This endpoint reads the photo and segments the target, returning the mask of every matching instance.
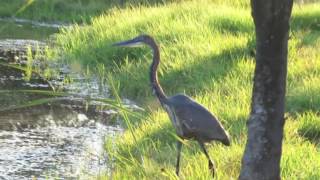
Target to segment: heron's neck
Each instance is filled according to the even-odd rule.
[[[150,78],[152,89],[155,94],[158,98],[162,105],[167,99],[167,98],[160,84],[159,83],[157,73],[157,69],[160,62],[160,54],[159,49],[155,42],[153,42],[149,44],[153,50],[153,61],[150,67]]]

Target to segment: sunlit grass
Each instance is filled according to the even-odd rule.
[[[1,0],[0,13],[0,17],[17,17],[30,19],[44,21],[56,21],[86,23],[90,23],[92,17],[99,16],[102,14],[109,12],[112,12],[114,8],[127,8],[144,6],[155,7],[160,6],[164,4],[177,3],[185,1],[186,0]],[[215,2],[221,4],[239,7],[247,7],[250,1],[242,0],[211,0],[211,2]]]
[[[102,0],[2,0],[0,8],[0,17],[14,17],[25,18],[34,20],[47,21],[53,21],[76,22],[89,22],[92,15],[93,16],[97,16],[113,6],[117,5],[116,1],[110,4],[110,1]]]
[[[119,91],[121,95],[135,100],[141,104],[147,111],[143,114],[144,118],[129,118],[133,128],[134,139],[131,131],[126,131],[118,140],[115,146],[107,143],[107,150],[114,161],[112,165],[112,179],[175,179],[176,143],[177,138],[167,115],[160,107],[156,99],[151,93],[148,72],[151,61],[151,52],[149,48],[115,48],[110,45],[117,41],[133,38],[143,32],[154,36],[160,46],[162,60],[159,71],[159,78],[164,89],[169,96],[179,92],[185,92],[207,107],[211,111],[215,113],[232,136],[232,147],[226,147],[214,142],[209,147],[209,153],[215,161],[217,166],[217,179],[235,179],[239,176],[241,158],[246,140],[246,121],[249,115],[251,99],[252,79],[255,62],[253,57],[254,49],[254,29],[248,6],[228,6],[217,1],[203,1],[203,3],[193,2],[176,3],[154,7],[143,7],[123,9],[113,9],[109,14],[93,19],[92,25],[82,27],[76,26],[64,31],[58,37],[58,42],[62,47],[66,61],[70,63],[81,64],[95,72],[101,64],[105,64],[105,70],[111,72],[115,81],[119,83]],[[319,91],[320,71],[319,41],[312,39],[319,39],[320,9],[319,3],[294,7],[289,45],[287,100],[287,118],[282,163],[282,173],[283,179],[318,179],[320,175],[319,171],[320,149],[316,141],[311,141],[305,136],[307,132],[312,132],[312,137],[318,139],[319,127],[310,128],[317,122],[319,117],[320,99]],[[181,171],[181,179],[210,179],[206,159],[195,142],[185,142],[182,152]]]

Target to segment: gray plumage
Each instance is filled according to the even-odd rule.
[[[160,54],[159,49],[156,43],[152,37],[148,35],[141,35],[133,39],[113,44],[116,46],[135,46],[143,43],[148,45],[152,48],[153,52],[153,59],[152,63],[150,67],[150,78],[152,90],[159,100],[162,106],[168,114],[178,136],[183,139],[192,139],[197,140],[202,150],[208,159],[209,163],[209,167],[212,171],[213,177],[215,173],[214,163],[210,158],[204,144],[213,140],[219,141],[225,145],[230,146],[230,139],[228,134],[223,127],[216,117],[211,113],[204,107],[195,101],[191,98],[183,94],[179,94],[171,97],[167,97],[161,87],[158,81],[157,72],[157,68],[160,62]],[[176,168],[176,174],[179,175],[180,156],[182,144],[178,139],[177,144],[177,151],[178,149]]]
[[[166,107],[166,111],[173,111],[175,115],[178,122],[180,122],[181,127],[182,131],[176,133],[181,137],[187,139],[193,138],[202,142],[209,142],[213,140],[219,141],[226,145],[230,144],[229,138],[220,122],[217,119],[217,118],[204,107],[189,97],[183,94],[179,94],[169,98],[167,103],[170,108],[168,110]],[[171,116],[170,119],[174,119]]]

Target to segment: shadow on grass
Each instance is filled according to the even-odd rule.
[[[185,93],[189,95],[193,96],[202,91],[206,89],[216,82],[223,81],[224,77],[233,70],[234,66],[241,60],[249,56],[248,52],[246,47],[236,47],[229,49],[225,50],[218,54],[214,54],[207,56],[203,56],[197,57],[191,60],[185,60],[185,65],[178,69],[169,71],[161,70],[160,77],[160,83],[167,94],[169,96],[179,93]],[[149,66],[151,62],[148,61],[148,64],[139,69],[139,75],[126,76],[126,81],[128,81],[123,84],[127,84],[127,82],[142,82],[141,85],[126,86],[126,89],[122,89],[131,97],[136,97],[135,101],[139,101],[139,98],[150,97],[154,97],[151,93],[150,83],[148,77]],[[134,96],[131,92],[135,92]],[[145,72],[142,75],[141,72]]]
[[[294,34],[295,33],[298,31],[306,31],[306,33],[303,38],[301,42],[301,45],[313,45],[317,42],[319,41],[320,35],[320,10],[316,11],[311,11],[306,13],[294,15],[292,18],[291,25],[291,30]]]
[[[291,25],[291,29],[292,31],[305,30],[313,30],[320,31],[320,10],[316,11],[312,10],[314,11],[305,12],[300,14],[296,14],[292,16]]]
[[[287,110],[293,118],[298,120],[299,127],[298,130],[298,134],[313,143],[318,144],[320,143],[320,114],[319,110],[320,104],[320,96],[319,94],[320,90],[320,86],[313,81],[309,81],[307,85],[303,84],[300,86],[296,87],[296,89],[292,89],[292,91],[286,98]]]
[[[296,118],[299,119],[299,123],[298,134],[313,143],[318,144],[320,143],[320,113],[318,112],[308,111],[306,112],[301,114]]]
[[[291,88],[287,94],[286,99],[286,108],[289,113],[294,113],[298,112],[299,113],[303,113],[307,111],[319,112],[320,102],[320,93],[319,95],[320,89],[320,85],[316,82],[319,82],[318,77],[315,76],[315,77],[309,80],[306,80],[306,82],[297,83],[294,87],[291,87]]]
[[[314,91],[315,93],[307,94],[302,93],[298,95],[297,94],[290,96],[287,97],[287,103],[286,101],[287,107],[287,111],[291,113],[298,112],[303,113],[301,112],[310,111],[319,112],[320,102],[320,96],[316,94],[317,93],[320,91]]]
[[[244,20],[240,18],[228,17],[229,16],[223,17],[224,16],[220,17],[218,18],[220,19],[212,18],[209,23],[209,24],[212,30],[218,29],[222,32],[230,33],[234,35],[237,35],[245,33],[253,33],[254,31],[254,29],[253,22],[251,21]]]

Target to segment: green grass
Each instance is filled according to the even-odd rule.
[[[31,19],[35,20],[48,21],[54,21],[77,22],[87,22],[90,20],[90,16],[96,16],[102,13],[106,9],[110,8],[110,1],[98,0],[1,0],[0,13],[0,17],[15,17]]]
[[[24,18],[43,21],[59,21],[68,22],[89,23],[93,17],[112,11],[113,8],[120,7],[128,7],[151,6],[158,6],[166,3],[179,2],[184,0],[1,0],[0,7],[0,17],[15,17]],[[219,1],[222,3],[229,4],[240,5],[247,4],[247,2],[243,0],[231,1],[224,2],[223,0],[212,0],[215,1]]]
[[[160,108],[159,104],[151,92],[148,77],[148,69],[151,62],[151,51],[147,47],[130,49],[126,48],[114,48],[110,44],[114,42],[131,38],[143,33],[147,33],[155,37],[160,46],[162,60],[159,72],[159,79],[166,93],[170,95],[180,92],[185,92],[207,107],[211,111],[215,113],[232,136],[232,147],[226,147],[217,143],[212,143],[209,147],[209,153],[216,163],[217,167],[217,179],[235,179],[239,176],[240,164],[246,140],[246,122],[249,114],[251,98],[252,79],[255,62],[250,52],[254,50],[254,30],[248,4],[239,4],[231,6],[232,2],[244,2],[233,0],[223,2],[213,1],[173,3],[161,6],[114,9],[102,16],[93,19],[92,24],[84,27],[75,26],[62,32],[57,38],[57,43],[61,46],[67,62],[90,67],[94,73],[103,63],[107,71],[111,72],[118,85],[121,96],[128,97],[140,103],[147,111],[143,114],[143,118],[129,118],[135,135],[135,140],[129,130],[117,139],[116,146],[107,142],[106,149],[114,161],[112,175],[114,179],[174,179],[176,152],[174,130],[165,112]],[[320,56],[319,52],[320,44],[320,4],[294,5],[292,27],[290,34],[287,97],[287,121],[285,127],[284,149],[282,160],[282,179],[320,179],[320,146],[313,138],[319,139],[318,135],[320,131],[316,125],[319,119],[320,97]],[[181,173],[181,179],[210,179],[206,159],[195,142],[188,141],[182,150]],[[312,132],[313,139],[306,138],[306,132]]]
[[[299,134],[308,139],[309,140],[316,142],[314,143],[319,143],[320,141],[320,116],[314,113],[310,112],[306,112],[298,116],[300,120],[301,118],[300,125],[298,130]]]

